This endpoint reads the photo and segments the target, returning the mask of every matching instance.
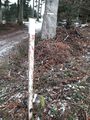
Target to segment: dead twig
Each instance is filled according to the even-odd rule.
[[[69,37],[69,35],[67,35],[64,40],[65,42]]]

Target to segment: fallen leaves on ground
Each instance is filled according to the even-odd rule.
[[[42,120],[77,120],[75,119],[82,120],[86,120],[85,115],[89,120],[88,116],[90,116],[90,85],[88,81],[89,81],[90,73],[90,61],[87,62],[87,54],[89,49],[90,43],[90,41],[89,41],[80,34],[79,35],[75,29],[73,29],[67,30],[63,28],[58,28],[56,38],[52,39],[54,40],[49,39],[51,40],[38,41],[36,46],[35,49],[35,61],[34,82],[34,91],[37,95],[36,100],[34,104],[34,111],[33,109],[34,116],[33,116],[35,120],[39,119]],[[5,84],[6,88],[8,89],[4,89],[3,85],[2,85],[1,92],[3,88],[7,93],[11,91],[13,91],[12,94],[7,95],[5,101],[0,105],[4,110],[4,112],[2,110],[2,118],[6,117],[4,113],[6,110],[6,113],[14,120],[27,120],[27,111],[28,85],[27,76],[26,72],[28,68],[28,65],[27,58],[22,57],[18,56],[20,58],[18,58],[14,56],[10,62],[11,63],[10,72],[11,70],[10,77],[12,78],[5,79],[5,77],[2,77],[0,81],[1,82]],[[68,33],[69,37],[64,41]],[[5,81],[8,81],[6,85]],[[3,79],[5,80],[2,82],[2,78]],[[11,82],[12,84],[9,83]]]

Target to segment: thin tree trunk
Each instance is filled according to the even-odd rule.
[[[59,0],[46,0],[45,12],[44,17],[42,28],[41,38],[44,39],[49,39],[55,37],[56,33],[57,21],[57,14],[58,8]]]
[[[21,14],[20,13],[21,17],[20,15],[21,21],[22,23],[23,21],[23,0],[21,0],[20,4],[21,2],[20,7],[20,12]]]
[[[1,4],[1,0],[0,1],[0,25],[2,22],[2,11]]]
[[[21,25],[23,22],[23,0],[18,0],[18,23]]]
[[[19,24],[19,18],[20,14],[19,16],[20,12],[20,8],[19,10],[20,6],[19,8],[20,4],[20,0],[17,0],[17,21]]]
[[[33,11],[32,16],[34,19],[34,0],[33,1]]]
[[[37,21],[39,21],[39,12],[40,4],[40,0],[38,0],[38,4],[37,8],[38,6],[37,13]]]

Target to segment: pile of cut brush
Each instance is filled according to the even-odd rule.
[[[35,61],[34,82],[34,95],[36,99],[34,99],[33,120],[89,120],[90,112],[90,68],[90,62],[87,63],[85,56],[85,55],[90,44],[90,41],[83,37],[83,35],[78,31],[80,30],[71,29],[67,30],[64,28],[58,28],[56,38],[47,40],[39,41],[37,44],[35,48]],[[11,73],[8,79],[8,84],[11,80],[13,83],[6,89],[10,92],[11,87],[13,91],[12,90],[11,96],[7,94],[6,101],[0,105],[0,114],[3,119],[7,118],[7,120],[11,118],[14,120],[27,120],[27,107],[28,93],[27,89],[28,87],[28,83],[27,79],[26,72],[28,69],[28,63],[24,56],[21,58],[20,56],[18,59],[14,57],[11,62],[11,67],[13,65],[10,70]],[[14,68],[19,65],[18,70]],[[4,79],[4,82],[1,80],[3,84],[5,81]],[[26,70],[25,72],[24,74],[24,70]],[[15,93],[17,94],[13,94],[13,92]]]

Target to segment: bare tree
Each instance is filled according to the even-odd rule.
[[[56,35],[57,19],[57,14],[58,8],[59,0],[46,0],[45,11],[43,23],[42,28],[41,38],[43,39],[47,39],[52,38]]]

